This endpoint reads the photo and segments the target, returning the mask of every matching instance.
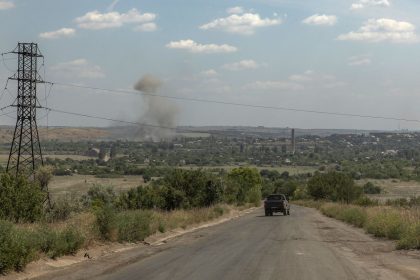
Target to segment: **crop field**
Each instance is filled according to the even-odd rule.
[[[74,175],[72,176],[55,176],[51,181],[49,187],[50,193],[54,196],[59,196],[71,194],[80,195],[85,194],[93,185],[109,186],[113,187],[113,189],[117,191],[121,191],[129,189],[144,184],[142,176],[123,176],[120,178],[98,178],[92,175]]]

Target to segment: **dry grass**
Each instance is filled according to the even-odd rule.
[[[420,208],[405,208],[386,206],[378,206],[364,207],[360,206],[326,202],[316,201],[298,201],[294,203],[299,205],[318,209],[325,215],[365,229],[369,233],[377,237],[384,237],[393,240],[397,240],[397,249],[420,249]]]
[[[380,187],[384,191],[380,194],[374,195],[369,195],[369,197],[383,201],[388,199],[407,198],[415,196],[420,196],[420,182],[414,181],[404,181],[393,179],[363,179],[355,182],[359,185],[363,185],[368,182],[372,182],[375,185]]]
[[[159,211],[153,213],[153,221],[151,226],[152,232],[163,232],[177,228],[181,228],[185,229],[186,227],[191,225],[198,224],[209,221],[227,214],[232,210],[231,206],[225,205],[219,205],[211,207],[207,208],[202,208],[191,210],[177,210],[169,212],[165,212]]]
[[[117,192],[126,190],[137,187],[145,183],[142,176],[124,176],[120,178],[98,178],[94,176],[90,175],[74,175],[72,176],[55,176],[52,180],[49,186],[49,189],[53,197],[54,196],[59,196],[72,194],[81,195],[86,193],[92,186],[96,185],[100,185],[109,186],[113,187]]]

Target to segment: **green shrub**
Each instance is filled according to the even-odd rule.
[[[381,192],[381,188],[379,186],[375,186],[373,183],[369,182],[368,182],[364,185],[363,186],[363,192],[366,194],[380,194]]]
[[[45,193],[42,192],[40,186],[35,183],[30,183],[24,176],[16,178],[6,173],[0,176],[0,219],[10,220],[16,222],[34,222],[42,218],[43,211],[43,202],[45,198]]]
[[[363,227],[365,224],[367,220],[367,215],[366,211],[362,208],[358,207],[347,207],[349,208],[344,208],[340,214],[339,213],[338,219],[358,227]]]
[[[338,217],[340,212],[340,208],[339,205],[329,204],[325,204],[320,207],[320,212],[329,217],[336,218]]]
[[[151,234],[150,226],[152,219],[152,213],[149,211],[138,210],[136,211],[128,211],[122,212],[117,215],[116,224],[118,235],[118,241],[123,242],[131,242],[142,241]]]
[[[30,233],[25,231],[16,229],[12,223],[4,221],[0,221],[0,274],[1,274],[13,269],[19,271],[21,271],[26,265],[28,263],[34,259],[36,255],[35,249],[32,245],[33,241],[33,237]]]
[[[115,203],[116,199],[116,194],[113,188],[112,187],[108,187],[97,185],[95,185],[88,190],[87,194],[82,197],[82,202],[85,207],[102,207],[102,206]]]
[[[225,211],[225,209],[223,207],[219,206],[215,206],[213,209],[213,210],[216,214],[218,217],[223,215]]]
[[[348,175],[344,173],[336,172],[329,172],[324,174],[318,172],[307,182],[307,188],[308,192],[314,199],[319,200],[325,199],[337,202],[344,202],[348,204],[356,200],[360,197],[362,193],[362,189],[354,184],[353,179]]]
[[[402,234],[401,238],[398,243],[397,246],[398,249],[420,249],[420,224],[419,222],[417,223],[412,225]]]
[[[247,203],[251,203],[255,205],[259,205],[261,198],[261,189],[262,180],[260,174],[256,168],[249,168],[241,167],[233,169],[228,173],[227,178],[225,190],[225,202],[230,203],[237,203],[238,205],[242,205]]]
[[[371,199],[369,197],[363,196],[361,197],[355,201],[354,200],[354,204],[365,207],[370,206],[379,206],[379,200]]]
[[[36,245],[40,251],[44,252],[47,256],[54,259],[61,256],[69,254],[75,254],[77,250],[81,248],[84,243],[84,237],[78,230],[71,226],[69,226],[62,230],[61,231],[52,229],[45,225],[38,229],[37,234],[37,243]]]
[[[250,203],[256,207],[259,207],[261,204],[262,197],[261,193],[261,189],[260,186],[256,186],[254,187],[248,191],[247,198],[247,202]]]
[[[99,207],[94,211],[96,218],[96,224],[101,238],[105,240],[111,240],[112,230],[115,226],[116,218],[116,212],[115,208],[111,205],[105,205],[101,207]]]
[[[158,230],[160,233],[164,233],[166,231],[166,227],[165,224],[161,221],[159,221]]]
[[[323,214],[330,217],[340,220],[358,227],[363,227],[367,220],[367,214],[365,209],[360,207],[354,206],[343,205],[335,204],[324,204],[320,209]]]
[[[61,197],[52,203],[52,206],[46,214],[45,217],[46,221],[50,222],[54,222],[63,221],[67,219],[71,216],[72,213],[76,213],[81,211],[82,207],[79,202],[74,196],[69,197],[65,196],[67,197]]]
[[[396,210],[384,209],[376,214],[370,216],[366,223],[366,229],[369,233],[373,234],[378,237],[385,237],[391,239],[396,240],[400,239],[402,235],[407,229],[407,223],[403,221],[402,217]]]

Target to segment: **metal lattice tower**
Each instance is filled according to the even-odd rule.
[[[40,107],[37,97],[37,83],[43,83],[43,81],[38,73],[38,59],[43,58],[43,56],[39,50],[37,43],[18,43],[17,48],[10,53],[18,54],[18,71],[9,79],[17,81],[17,96],[16,100],[12,106],[17,107],[17,119],[10,151],[7,167],[7,171],[17,175],[21,173],[32,174],[38,165],[43,165],[43,160],[36,119],[36,109]]]

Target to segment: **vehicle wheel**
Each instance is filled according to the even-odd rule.
[[[265,212],[265,216],[269,216],[269,213],[266,209]]]
[[[273,212],[271,210],[270,212],[270,216],[273,216]]]

